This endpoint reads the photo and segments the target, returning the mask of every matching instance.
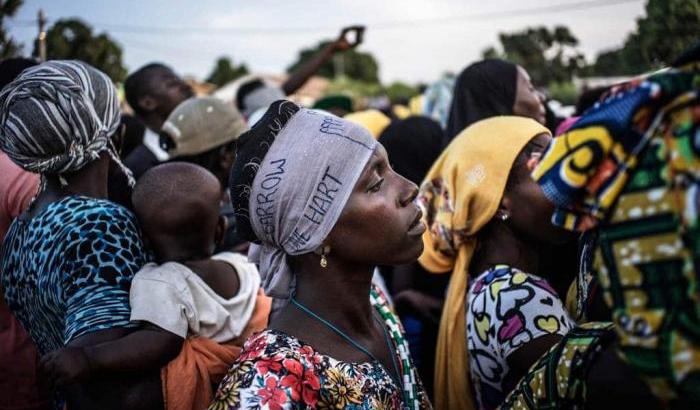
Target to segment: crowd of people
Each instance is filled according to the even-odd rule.
[[[151,62],[130,74],[124,84],[125,102],[107,75],[81,61],[0,60],[0,409],[467,409],[699,408],[700,404],[700,294],[697,276],[700,258],[700,42],[664,69],[582,95],[574,117],[557,119],[523,67],[495,58],[469,64],[457,77],[443,76],[411,103],[360,110],[346,95],[330,95],[307,108],[288,99],[333,55],[362,43],[362,27],[349,27],[278,86],[257,75],[238,79],[234,97],[199,96],[171,67]]]

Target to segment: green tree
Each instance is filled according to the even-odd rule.
[[[595,62],[590,68],[585,72],[590,75],[604,76],[635,75],[648,71],[651,67],[642,56],[639,43],[636,39],[637,36],[633,34],[630,38],[635,37],[635,40],[629,42],[627,46],[619,49],[603,52],[597,55]]]
[[[400,103],[404,104],[408,102],[409,99],[420,93],[417,88],[405,83],[397,81],[389,85],[385,90],[387,95],[392,103]]]
[[[557,26],[552,30],[542,27],[535,27],[512,33],[502,33],[498,35],[501,45],[501,52],[493,47],[488,48],[482,52],[483,58],[502,58],[523,66],[529,73],[534,83],[544,85],[554,82],[560,83],[570,81],[584,66],[584,59],[582,54],[577,50],[578,40],[567,27]]]
[[[591,71],[597,75],[633,75],[661,67],[670,63],[684,51],[700,39],[700,0],[649,0],[646,5],[646,16],[637,20],[636,30],[628,36],[621,48],[607,51],[598,55]]]
[[[376,97],[384,95],[384,90],[380,83],[371,83],[352,79],[345,76],[339,76],[331,81],[328,87],[325,91],[325,95],[340,94],[348,95],[355,101],[361,101],[368,97]],[[364,102],[359,105],[363,106]]]
[[[214,84],[220,87],[250,72],[245,64],[234,66],[230,58],[226,57],[219,57],[217,60],[214,68],[208,77],[206,81]]]
[[[14,41],[8,34],[5,25],[5,19],[14,17],[20,7],[23,3],[23,0],[0,0],[0,59],[18,56],[22,50],[22,46]]]
[[[76,59],[81,60],[105,72],[112,80],[117,82],[122,81],[126,76],[127,72],[122,62],[122,48],[105,33],[94,35],[91,27],[78,19],[63,19],[57,21],[47,32],[46,42],[47,52],[47,59]],[[38,54],[38,45],[35,41],[34,55]]]
[[[649,0],[646,7],[646,16],[638,21],[637,40],[639,44],[642,57],[649,63],[655,65],[669,64],[687,48],[700,39],[700,0]],[[631,36],[630,40],[635,40],[635,36]]]
[[[342,74],[353,80],[357,80],[369,83],[379,83],[379,78],[378,74],[379,68],[378,63],[372,54],[358,51],[351,49],[350,50],[339,52],[329,61],[322,66],[316,74],[328,78],[334,78],[338,75]],[[298,60],[287,68],[288,73],[292,72],[330,43],[330,41],[325,41],[320,43],[315,47],[302,49],[299,53]]]
[[[485,59],[490,59],[503,58],[503,56],[498,51],[495,47],[489,47],[483,51],[481,56]]]

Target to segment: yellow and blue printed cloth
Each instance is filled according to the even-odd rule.
[[[613,89],[607,97],[592,108],[566,133],[554,139],[533,175],[556,206],[553,222],[568,229],[582,232],[598,229],[598,242],[594,252],[593,275],[603,289],[606,302],[610,308],[621,355],[647,383],[654,394],[667,404],[677,400],[700,402],[700,308],[696,265],[700,262],[700,225],[697,220],[700,196],[700,63],[694,62],[681,67],[671,68]]]

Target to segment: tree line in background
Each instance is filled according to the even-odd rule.
[[[571,84],[573,77],[608,76],[625,76],[636,75],[659,68],[670,63],[686,49],[700,39],[700,0],[648,0],[646,7],[646,16],[637,20],[636,30],[629,34],[621,47],[600,53],[591,64],[587,64],[583,55],[577,48],[579,41],[567,27],[557,26],[550,30],[545,27],[535,27],[512,33],[499,34],[500,48],[490,47],[483,52],[483,58],[503,58],[523,66],[531,76],[534,84],[548,87],[551,94],[564,100],[569,99],[571,93],[576,91]]]
[[[5,23],[7,18],[11,18],[15,16],[20,7],[23,3],[23,0],[5,0],[0,2],[0,59],[11,57],[21,54],[22,46],[9,36]]]
[[[680,55],[684,50],[700,38],[700,0],[649,0],[646,7],[646,16],[637,20],[637,29],[626,38],[623,47],[602,53],[598,56],[592,68],[594,73],[598,75],[614,75],[615,73],[634,74],[661,67]]]
[[[700,38],[700,0],[647,0],[645,17],[637,20],[636,29],[628,35],[621,47],[601,53],[589,64],[578,48],[579,42],[575,35],[565,26],[527,28],[521,31],[499,34],[499,46],[484,50],[483,58],[503,58],[521,65],[529,72],[535,84],[547,87],[554,97],[569,103],[576,91],[571,84],[573,77],[634,75],[662,67]],[[58,19],[47,31],[46,43],[48,59],[81,59],[104,71],[115,81],[123,81],[127,72],[122,60],[122,47],[105,33],[95,33],[90,26],[78,19]],[[379,64],[371,53],[349,50],[337,55],[319,70],[318,75],[335,80],[330,90],[342,88],[366,95],[387,94],[393,101],[406,99],[417,93],[419,87],[400,82],[382,86],[379,80]],[[14,16],[24,0],[0,0],[0,57],[4,58],[22,54],[24,48],[10,37],[5,26],[6,19]],[[235,64],[231,58],[223,56],[218,59],[206,81],[221,86],[250,72],[245,63]],[[324,41],[312,47],[302,49],[287,71],[291,72],[329,43]],[[34,44],[34,56],[39,47]]]

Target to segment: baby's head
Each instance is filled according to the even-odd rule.
[[[200,166],[183,162],[173,162],[157,166],[146,172],[138,181],[133,191],[132,200],[135,212],[149,244],[155,253],[157,262],[197,260],[210,257],[213,253],[217,242],[222,238],[226,227],[225,218],[219,216],[220,202],[222,198],[222,189],[218,180],[211,172]]]

